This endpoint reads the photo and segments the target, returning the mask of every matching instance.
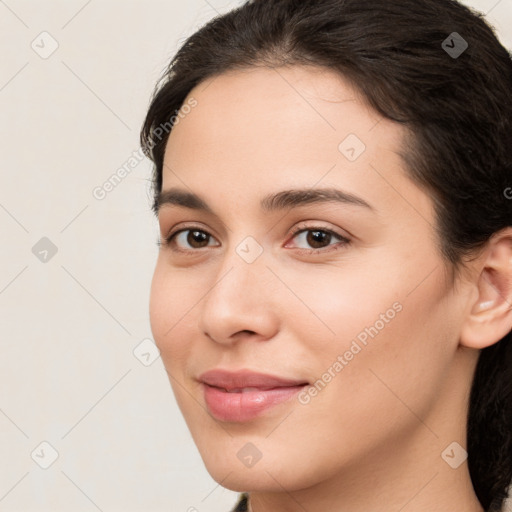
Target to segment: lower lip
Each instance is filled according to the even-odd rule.
[[[268,409],[290,399],[306,386],[304,385],[289,387],[281,387],[268,390],[240,392],[230,393],[221,389],[203,383],[204,396],[208,410],[217,419],[221,421],[232,422],[244,422],[249,421],[257,417]]]

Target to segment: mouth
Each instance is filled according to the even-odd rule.
[[[248,371],[243,371],[234,373],[223,370],[213,370],[202,375],[200,381],[202,386],[204,399],[208,410],[213,417],[220,421],[231,422],[244,422],[251,421],[277,405],[287,402],[310,383],[304,381],[289,379]]]
[[[281,386],[270,388],[264,388],[252,387],[232,389],[228,389],[220,387],[214,386],[209,386],[215,388],[228,393],[239,393],[258,392],[262,392],[280,389],[283,389],[292,388],[296,386]]]

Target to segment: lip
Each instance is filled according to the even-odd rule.
[[[202,385],[204,398],[209,411],[217,420],[232,422],[244,422],[252,420],[270,408],[287,401],[309,383],[304,380],[288,379],[266,374],[245,370],[235,372],[219,369],[215,369],[202,374],[199,379]],[[257,388],[250,390],[241,390],[244,388]]]

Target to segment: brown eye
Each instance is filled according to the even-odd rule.
[[[170,234],[165,240],[165,246],[171,246],[175,251],[191,252],[195,249],[201,249],[211,245],[213,245],[208,242],[214,238],[208,233],[202,230],[189,228],[190,229],[183,229]],[[176,250],[173,246],[177,246]]]
[[[307,246],[301,248],[299,243],[298,248],[300,252],[309,253],[315,253],[330,252],[330,250],[323,250],[331,246],[334,251],[350,243],[350,240],[330,230],[312,227],[310,228],[297,229],[293,235],[293,239],[297,239]],[[338,243],[333,244],[330,242],[338,240]]]
[[[328,246],[331,239],[332,235],[325,231],[317,231],[309,230],[306,239],[307,243],[314,248],[320,248],[325,246],[323,244],[327,243]]]
[[[207,246],[210,235],[202,231],[194,230],[186,230],[185,233],[188,232],[188,234],[186,237],[186,242],[192,247],[197,248],[201,248]]]

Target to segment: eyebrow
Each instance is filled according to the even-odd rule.
[[[265,196],[260,202],[260,206],[263,211],[268,213],[290,208],[294,208],[310,204],[333,203],[348,205],[353,205],[363,207],[375,212],[375,210],[370,204],[360,197],[344,191],[332,188],[325,188],[323,189],[295,189],[285,190]],[[158,194],[153,208],[155,215],[159,212],[161,207],[165,205],[174,206],[179,206],[204,212],[217,216],[211,208],[201,197],[193,193],[177,188],[162,191]]]

